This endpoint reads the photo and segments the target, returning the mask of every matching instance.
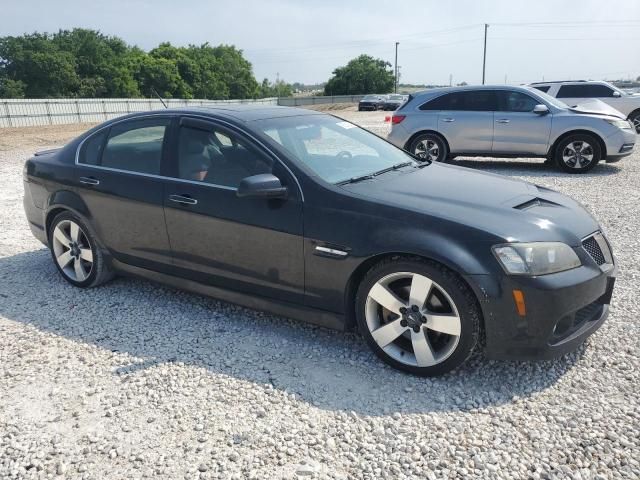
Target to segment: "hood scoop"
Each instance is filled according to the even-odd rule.
[[[534,198],[515,206],[513,208],[520,210],[525,210],[536,207],[558,207],[562,205],[556,203],[539,197]]]

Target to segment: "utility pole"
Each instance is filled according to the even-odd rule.
[[[489,26],[488,24],[484,24],[484,46],[483,61],[482,82],[483,86],[485,83],[485,77],[486,61],[486,57],[487,37],[487,31]]]
[[[395,74],[394,89],[394,93],[397,93],[398,81],[398,67],[397,62],[398,52],[398,48],[399,42],[395,42],[395,68],[394,66]]]
[[[452,74],[450,74],[449,77],[449,85],[451,88],[452,84]]]

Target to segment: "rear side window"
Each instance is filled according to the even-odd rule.
[[[594,85],[585,84],[583,85],[563,85],[561,86],[557,95],[558,98],[582,98],[605,97],[612,97],[614,90],[605,85],[593,84]]]
[[[135,172],[159,175],[163,144],[166,130],[170,120],[166,118],[153,118],[151,119],[136,120],[114,125],[110,130],[108,139],[102,155],[101,166]]]
[[[551,86],[539,86],[533,85],[533,89],[534,88],[543,92],[547,93],[549,91],[550,87]]]
[[[476,91],[468,91],[451,93],[440,96],[424,104],[419,108],[422,110],[438,110],[461,111],[493,111],[497,110],[497,103],[496,92],[489,90],[480,90]]]
[[[456,94],[446,94],[438,97],[420,106],[420,110],[450,110],[452,103],[452,97],[456,96]]]
[[[78,159],[79,163],[91,165],[99,165],[108,131],[108,129],[104,129],[85,140],[80,151],[79,157]]]
[[[540,102],[529,96],[520,92],[512,91],[500,91],[500,110],[508,112],[531,112],[534,108]]]

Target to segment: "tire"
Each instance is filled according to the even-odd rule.
[[[629,116],[629,120],[634,124],[636,133],[640,135],[640,110],[638,110],[634,112]]]
[[[397,369],[420,376],[438,376],[457,368],[465,362],[481,344],[481,312],[476,298],[465,283],[453,272],[437,263],[418,258],[395,257],[379,263],[369,270],[359,286],[355,299],[356,319],[359,330],[374,353],[389,365]],[[412,288],[415,292],[414,302],[410,301]],[[424,297],[424,302],[418,306]]]
[[[421,160],[427,160],[439,162],[446,162],[449,158],[449,153],[447,145],[443,138],[439,135],[434,133],[426,133],[418,136],[412,141],[409,147],[409,152]]]
[[[586,134],[575,134],[568,136],[560,141],[556,146],[554,158],[557,167],[563,171],[570,173],[584,173],[589,171],[595,167],[602,158],[602,153],[598,139],[592,135]]]
[[[54,264],[64,279],[76,287],[85,288],[95,287],[110,280],[113,276],[103,252],[91,231],[77,216],[67,211],[59,214],[52,221],[48,234],[50,250]]]

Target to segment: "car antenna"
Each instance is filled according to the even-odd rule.
[[[151,87],[151,90],[155,95],[161,102],[166,110],[167,109],[169,108],[163,99],[158,93],[154,87]]]

